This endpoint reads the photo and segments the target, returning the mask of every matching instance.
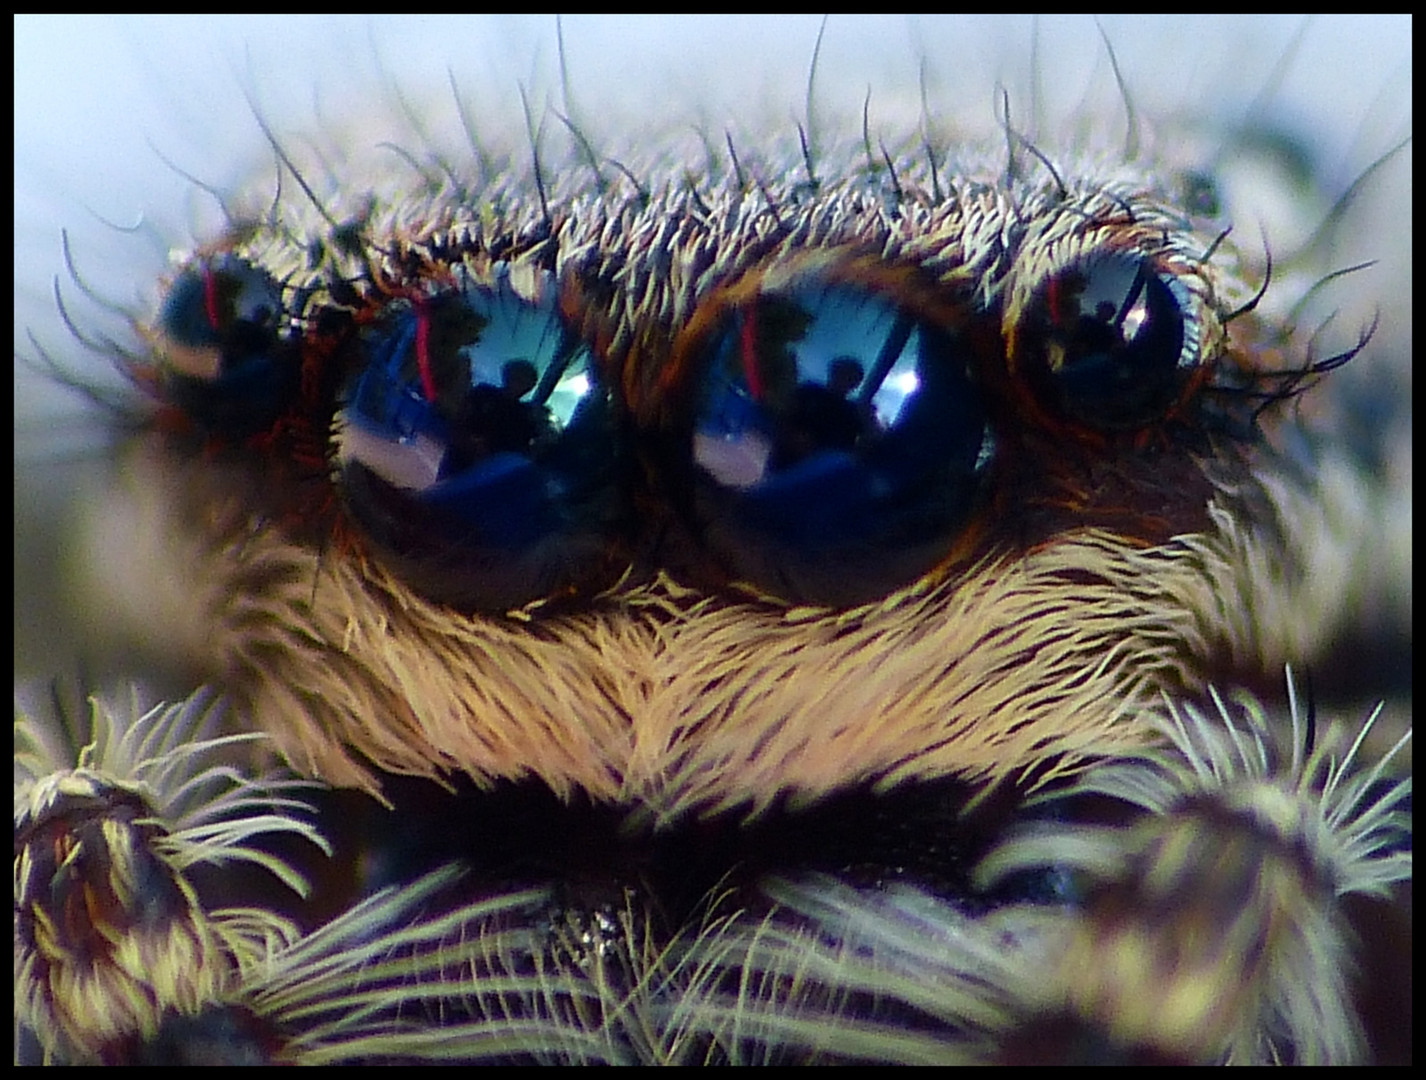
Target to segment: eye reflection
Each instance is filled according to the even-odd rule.
[[[969,375],[969,346],[955,331],[935,324],[866,287],[810,274],[789,286],[730,306],[702,347],[690,452],[702,493],[699,528],[733,572],[760,587],[790,598],[837,604],[858,602],[928,570],[945,552],[968,515],[993,448],[981,398]]]
[[[206,430],[240,438],[267,429],[291,402],[298,389],[300,361],[296,348],[280,338],[283,313],[281,286],[271,276],[239,256],[228,254],[196,261],[180,273],[170,287],[157,319],[159,367],[163,396]]]
[[[1151,260],[1117,253],[1094,257],[1053,276],[1028,309],[1015,360],[1041,399],[1060,414],[1093,428],[1132,430],[1162,417],[1179,398],[1185,381],[1200,362],[1189,314],[1194,298],[1174,276],[1159,272]]]
[[[851,452],[893,428],[920,382],[915,370],[921,338],[912,321],[884,302],[845,288],[802,299],[770,298],[738,316],[739,325],[725,338],[706,385],[709,404],[695,431],[695,460],[722,483],[742,490],[773,482],[804,461],[840,451]],[[821,307],[815,316],[805,304],[811,302]]]
[[[611,397],[599,378],[593,355],[564,325],[550,275],[540,277],[533,299],[517,293],[501,267],[492,286],[474,286],[403,305],[364,338],[366,362],[340,415],[339,454],[342,489],[353,514],[380,549],[442,601],[455,594],[474,606],[504,609],[580,587],[603,575],[609,536],[621,515],[619,450]]]

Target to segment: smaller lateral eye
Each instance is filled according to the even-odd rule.
[[[696,532],[733,577],[783,599],[838,606],[860,604],[913,581],[946,557],[969,520],[994,448],[982,398],[971,377],[971,346],[936,298],[921,304],[931,290],[884,267],[872,268],[853,262],[754,280],[709,303],[707,328],[680,346],[680,362],[691,369],[690,510]]]
[[[559,312],[552,278],[541,276],[534,300],[517,293],[501,267],[492,286],[475,285],[399,305],[362,337],[363,365],[347,393],[338,428],[339,483],[348,508],[375,546],[414,589],[451,606],[502,612],[536,601],[607,584],[614,571],[613,535],[623,517],[621,453],[613,402],[590,350],[571,333]]]
[[[239,437],[256,433],[270,427],[288,406],[299,386],[300,358],[296,346],[282,340],[282,289],[277,281],[239,256],[227,254],[194,262],[175,279],[158,315],[160,372],[164,398],[206,430]]]
[[[1092,428],[1107,430],[1137,429],[1162,418],[1181,396],[1185,384],[1199,365],[1196,334],[1191,332],[1192,294],[1173,275],[1160,272],[1150,258],[1110,252],[1091,257],[1052,276],[1033,298],[1019,326],[1012,362],[1043,403],[1061,415]]]

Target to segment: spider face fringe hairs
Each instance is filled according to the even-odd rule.
[[[104,345],[150,401],[128,477],[166,549],[146,589],[178,582],[182,655],[320,787],[303,791],[317,822],[289,802],[194,852],[168,795],[216,753],[236,776],[257,764],[171,720],[199,710],[94,714],[154,748],[147,772],[99,748],[29,765],[17,791],[17,1003],[46,1053],[66,1060],[499,1061],[1350,1061],[1380,1048],[1353,965],[1376,974],[1357,935],[1391,906],[1354,906],[1409,878],[1408,770],[1395,735],[1378,747],[1370,723],[1318,724],[1283,663],[1333,672],[1352,583],[1326,588],[1316,570],[1344,545],[1332,477],[1361,454],[1298,421],[1315,383],[1339,384],[1378,347],[1354,335],[1328,349],[1294,305],[1323,272],[1281,297],[1319,250],[1275,251],[1277,284],[1223,217],[1231,155],[1197,155],[1129,119],[1058,139],[1002,97],[992,138],[949,137],[933,110],[834,128],[818,123],[815,73],[806,118],[755,139],[713,128],[617,145],[585,120],[574,80],[551,107],[528,100],[525,139],[488,132],[458,156],[409,131],[392,158],[338,162],[265,124],[282,174],[249,204],[223,199],[227,225],[177,260],[153,306],[132,318],[143,346]],[[244,857],[316,892],[233,920],[199,869]],[[337,855],[273,854],[272,828],[323,838]],[[100,945],[73,931],[96,911]]]

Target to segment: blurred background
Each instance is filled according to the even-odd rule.
[[[15,663],[17,680],[83,671],[91,678],[147,667],[154,658],[118,649],[95,627],[103,614],[73,603],[71,539],[79,512],[102,497],[114,477],[110,428],[77,396],[34,370],[47,358],[90,382],[112,381],[106,361],[66,328],[53,294],[57,278],[79,332],[133,344],[122,313],[150,311],[171,251],[221,232],[224,216],[206,187],[229,195],[254,178],[270,193],[273,158],[254,117],[255,107],[285,139],[378,140],[404,102],[431,143],[463,146],[452,80],[477,127],[498,133],[520,132],[522,86],[538,118],[568,107],[600,137],[628,147],[672,129],[787,134],[807,116],[807,78],[820,18],[566,18],[563,62],[574,101],[561,97],[559,40],[554,19],[18,18],[15,22]],[[1102,21],[1143,123],[1177,151],[1202,152],[1216,164],[1270,157],[1270,191],[1253,201],[1239,241],[1252,248],[1261,223],[1276,253],[1300,245],[1360,178],[1360,193],[1320,257],[1330,268],[1374,258],[1376,267],[1334,285],[1324,310],[1341,312],[1332,333],[1339,348],[1380,312],[1371,358],[1343,373],[1360,385],[1367,428],[1405,432],[1405,447],[1382,471],[1409,528],[1411,148],[1369,171],[1371,164],[1411,133],[1411,22],[1408,18],[1175,18]],[[932,127],[947,143],[994,130],[1001,87],[1009,93],[1016,124],[1052,148],[1088,125],[1123,129],[1123,106],[1099,26],[1086,19],[833,18],[826,24],[813,94],[813,129],[857,132],[868,91],[872,132],[893,141],[920,122],[923,85]],[[82,290],[71,279],[60,241],[65,230]],[[1409,626],[1409,560],[1401,599]]]

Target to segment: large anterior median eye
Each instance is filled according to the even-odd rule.
[[[251,435],[269,427],[288,406],[297,389],[301,362],[296,346],[280,338],[283,311],[280,286],[271,276],[236,255],[224,255],[192,263],[174,280],[158,316],[158,349],[163,397],[205,429],[229,436]]]
[[[967,520],[993,445],[979,392],[971,380],[969,343],[955,327],[904,305],[889,283],[828,267],[793,274],[774,286],[764,276],[755,291],[736,287],[716,311],[710,330],[681,345],[692,386],[691,450],[695,528],[733,576],[784,599],[839,605],[868,601],[920,576],[945,557]]]
[[[475,285],[411,302],[401,302],[362,337],[363,364],[339,417],[339,482],[349,508],[375,545],[413,587],[446,604],[499,612],[607,583],[615,561],[610,542],[623,513],[620,455],[612,400],[589,351],[571,334],[558,310],[553,280],[544,273],[529,290],[517,293],[504,266],[497,268],[493,285]]]
[[[1172,275],[1158,271],[1151,259],[1128,254],[1110,253],[1091,257],[1052,276],[1036,295],[1023,317],[1011,363],[1023,374],[1042,403],[1069,419],[1100,430],[1137,429],[1162,417],[1182,395],[1184,385],[1199,364],[1197,337],[1189,315],[1194,299],[1187,288]]]

